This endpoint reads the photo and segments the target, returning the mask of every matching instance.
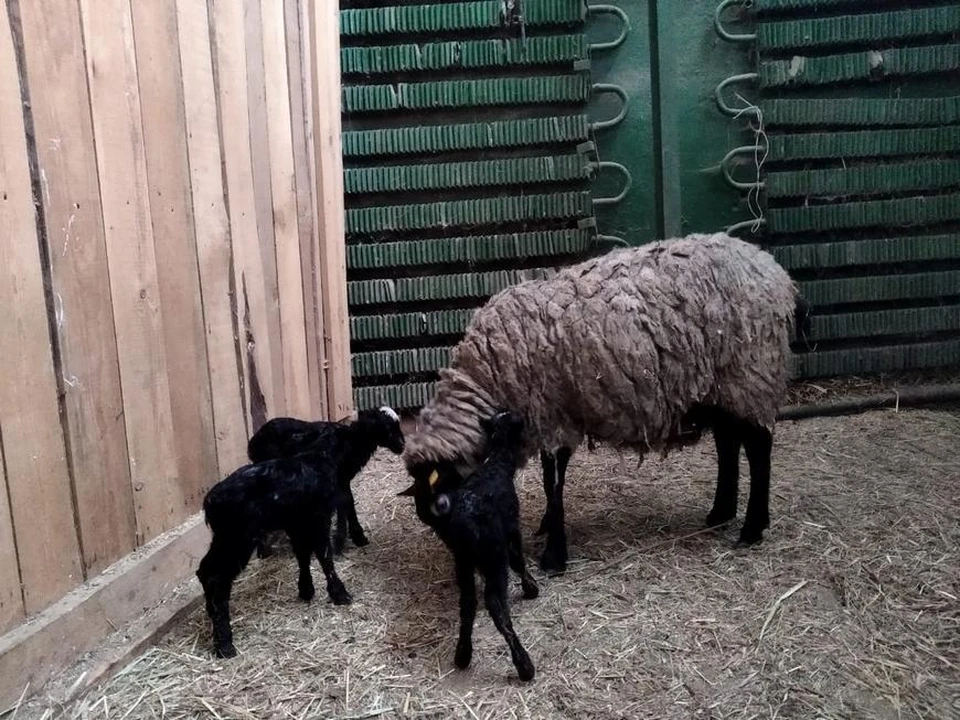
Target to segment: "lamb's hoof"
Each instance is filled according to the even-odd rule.
[[[275,556],[277,551],[273,546],[269,545],[262,545],[258,547],[257,554],[258,559],[266,559]]]
[[[533,581],[529,581],[522,584],[522,597],[525,599],[536,599],[539,595],[539,588]]]
[[[737,547],[747,547],[760,544],[763,540],[763,532],[764,528],[760,527],[753,527],[745,525],[742,529],[738,540],[736,544]]]
[[[352,601],[352,597],[345,587],[341,586],[342,587],[329,589],[329,596],[334,605],[349,605]]]
[[[566,569],[567,558],[565,552],[557,552],[548,546],[542,554],[539,561],[539,565],[542,570],[549,575],[553,576],[565,573]]]
[[[516,664],[516,667],[520,680],[524,682],[529,682],[533,680],[535,676],[535,668],[529,657],[525,657]]]
[[[215,647],[215,654],[217,658],[227,659],[235,657],[237,655],[237,651],[235,647],[231,642]]]
[[[356,547],[363,547],[369,544],[369,540],[363,533],[359,533],[359,534],[351,536],[351,540]]]
[[[460,670],[464,670],[468,668],[471,662],[472,656],[472,643],[468,642],[458,642],[455,653],[454,662],[455,666]]]
[[[310,602],[314,598],[315,594],[315,587],[311,585],[312,586],[304,587],[302,586],[299,588],[298,595],[301,600],[305,602]]]
[[[728,522],[736,517],[736,509],[718,508],[713,508],[706,517],[706,527],[716,527]]]

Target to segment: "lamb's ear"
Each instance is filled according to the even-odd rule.
[[[411,484],[408,488],[398,493],[397,492],[397,496],[415,496],[415,484]]]

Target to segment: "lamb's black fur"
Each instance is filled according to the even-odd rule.
[[[338,481],[336,458],[328,454],[326,443],[316,443],[294,457],[269,460],[241,467],[212,488],[204,499],[204,514],[213,536],[209,550],[201,561],[196,574],[203,587],[207,611],[212,623],[216,656],[227,658],[236,655],[230,622],[229,601],[233,581],[246,566],[258,540],[267,532],[281,529],[288,535],[299,565],[299,598],[309,602],[315,593],[310,567],[311,554],[316,554],[326,578],[328,595],[335,604],[348,604],[352,599],[335,571],[330,544],[331,515],[338,505],[342,488]]]
[[[496,627],[506,640],[521,681],[533,680],[535,667],[513,630],[507,602],[508,566],[520,576],[524,598],[536,598],[539,591],[535,581],[526,568],[522,551],[518,499],[514,484],[514,476],[520,459],[523,419],[503,411],[482,423],[489,438],[487,459],[475,472],[463,481],[453,466],[440,465],[435,476],[415,478],[414,484],[400,494],[414,496],[418,518],[433,529],[453,554],[460,597],[460,628],[454,663],[460,669],[468,668],[472,655],[472,631],[477,607],[475,569],[483,576],[485,605]]]
[[[286,417],[273,418],[262,426],[248,441],[248,458],[254,463],[266,460],[293,456],[307,446],[316,445],[325,447],[336,463],[340,485],[343,489],[342,506],[337,508],[337,522],[333,540],[333,553],[342,554],[345,545],[348,528],[350,539],[359,548],[369,543],[357,517],[354,498],[350,484],[353,478],[366,464],[377,448],[382,447],[396,454],[403,453],[404,439],[398,416],[391,408],[383,407],[360,411],[356,420],[350,424],[322,421],[309,421]],[[271,538],[265,537],[257,541],[258,556],[262,558],[272,555]]]

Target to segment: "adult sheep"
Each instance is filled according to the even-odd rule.
[[[485,439],[480,420],[506,407],[525,419],[524,462],[540,450],[548,505],[540,528],[549,536],[539,564],[547,571],[563,572],[567,557],[562,495],[566,464],[584,437],[642,454],[696,442],[705,428],[713,429],[718,456],[717,493],[706,524],[716,526],[736,517],[740,447],[745,448],[750,468],[750,495],[739,541],[746,544],[758,543],[769,524],[769,485],[773,426],[787,389],[791,338],[805,301],[799,298],[794,282],[767,252],[723,233],[698,234],[615,251],[563,269],[547,279],[527,281],[501,291],[473,315],[462,340],[452,352],[450,367],[441,371],[434,398],[422,410],[404,455],[408,472],[421,482],[438,467],[468,475],[484,457]]]

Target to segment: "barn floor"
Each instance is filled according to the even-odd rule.
[[[201,608],[108,683],[64,711],[63,717],[270,718],[348,717],[523,718],[960,718],[960,413],[941,411],[885,411],[844,418],[827,418],[780,424],[775,444],[772,525],[761,547],[732,550],[738,524],[716,533],[700,529],[713,495],[714,460],[711,440],[665,459],[650,458],[637,470],[635,458],[604,451],[576,455],[568,475],[567,516],[572,564],[564,577],[543,578],[539,600],[521,602],[515,578],[511,598],[515,627],[537,666],[537,679],[527,687],[518,683],[505,646],[483,610],[478,616],[473,666],[466,673],[453,670],[452,659],[458,616],[451,561],[440,543],[416,520],[410,499],[394,497],[406,485],[402,466],[395,458],[378,457],[355,484],[360,514],[372,544],[349,551],[337,568],[355,598],[352,607],[327,604],[318,567],[318,600],[307,606],[296,599],[295,562],[287,555],[252,562],[235,589],[234,632],[241,656],[229,662],[212,659],[208,623]],[[538,467],[529,467],[520,477],[528,561],[533,566],[543,539],[531,537],[543,508]]]

